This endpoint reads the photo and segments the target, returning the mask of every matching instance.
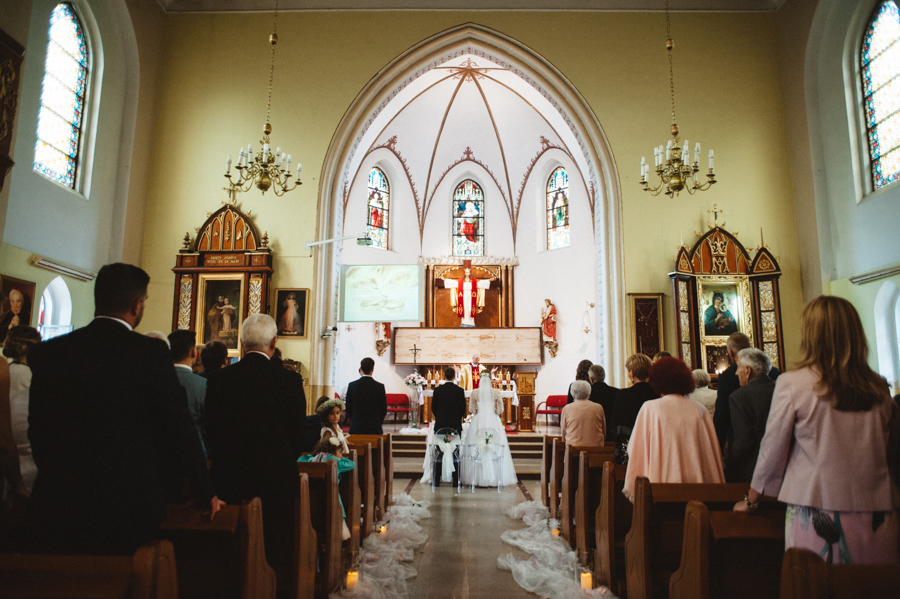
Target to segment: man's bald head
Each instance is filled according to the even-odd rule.
[[[479,354],[475,354],[472,358],[472,363],[475,364],[479,364],[480,362],[480,356]]]

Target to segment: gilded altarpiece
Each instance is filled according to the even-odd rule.
[[[750,337],[752,345],[766,352],[775,366],[784,371],[783,339],[779,289],[780,268],[776,259],[765,245],[755,248],[753,257],[732,233],[719,226],[711,226],[710,230],[701,237],[691,249],[681,246],[675,259],[675,271],[669,274],[673,282],[676,333],[679,355],[692,369],[701,368],[714,375],[728,367],[725,345],[728,335],[741,331]]]
[[[260,237],[248,214],[243,214],[235,204],[225,203],[219,210],[210,214],[201,227],[196,230],[196,239],[192,242],[189,234],[185,234],[184,245],[176,259],[172,330],[196,330],[198,343],[221,341],[228,347],[230,356],[240,356],[240,325],[247,316],[258,313],[266,313],[268,307],[273,258],[266,236]]]

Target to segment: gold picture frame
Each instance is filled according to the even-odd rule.
[[[742,332],[750,338],[752,346],[754,336],[753,325],[753,304],[749,277],[741,275],[697,275],[697,322],[702,356],[700,364],[706,364],[706,346],[722,347],[726,345],[728,336],[735,332]],[[713,302],[721,295],[722,299],[717,305]]]
[[[229,357],[240,357],[241,349],[240,330],[246,308],[244,304],[246,300],[244,275],[240,273],[205,273],[199,275],[196,318],[197,342],[205,344],[219,340],[227,345]]]
[[[304,339],[308,337],[309,330],[310,290],[303,288],[278,288],[273,295],[274,303],[272,311],[278,330],[278,336],[287,338]],[[296,303],[294,317],[290,318],[287,313],[288,308],[286,304],[289,299],[293,299]],[[282,322],[286,316],[293,322],[293,327],[289,327],[287,322]],[[295,297],[290,298],[291,294]]]

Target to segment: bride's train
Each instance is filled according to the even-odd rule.
[[[579,580],[582,568],[575,553],[566,541],[551,531],[559,526],[558,520],[550,518],[549,509],[539,502],[527,501],[505,510],[506,515],[515,519],[522,519],[528,528],[506,531],[500,536],[503,541],[530,554],[528,559],[522,560],[509,553],[498,558],[498,568],[512,572],[513,578],[525,590],[550,599],[614,599],[614,595],[604,586],[588,590],[582,588]]]

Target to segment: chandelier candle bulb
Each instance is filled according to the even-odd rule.
[[[709,160],[709,170],[712,171],[714,170],[714,153],[712,149],[711,149],[708,156]]]
[[[226,174],[230,174],[230,172],[232,164],[232,156],[228,155],[226,163]]]
[[[297,168],[297,173],[298,179],[300,175],[302,170],[302,164],[300,163],[298,163]]]
[[[694,156],[694,161],[695,165],[699,165],[700,156],[700,152],[701,148],[700,143],[697,143],[695,147]]]
[[[641,157],[641,177],[643,178],[645,174],[646,170],[646,161],[645,157]],[[229,166],[230,164],[230,158],[229,160]]]

